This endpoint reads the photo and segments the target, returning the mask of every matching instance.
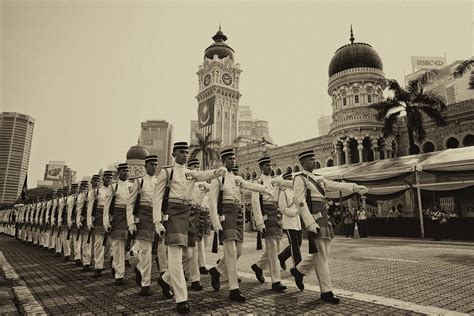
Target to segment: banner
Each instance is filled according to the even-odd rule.
[[[64,170],[65,166],[63,165],[51,164],[47,164],[46,167],[45,180],[62,180],[64,176]]]
[[[417,56],[413,56],[411,57],[412,63],[412,68],[417,70],[422,69],[438,69],[443,67],[446,66],[446,61],[445,57],[429,57]]]
[[[199,104],[198,113],[199,128],[207,127],[208,126],[213,125],[214,121],[214,104],[215,98],[214,96],[210,98],[206,100],[205,100]]]

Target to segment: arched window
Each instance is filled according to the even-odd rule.
[[[474,135],[470,134],[466,135],[463,139],[463,145],[466,146],[474,146]]]
[[[328,159],[328,161],[326,163],[326,167],[332,167],[333,165],[333,159]]]
[[[293,171],[291,167],[287,167],[286,169],[286,173],[292,173]]]
[[[276,175],[281,175],[281,170],[282,169],[278,168],[276,170]]]
[[[320,169],[321,167],[321,165],[319,161],[316,161],[316,169]]]
[[[454,137],[451,137],[447,139],[445,147],[448,148],[458,148],[460,143],[459,143],[458,139]]]
[[[358,163],[360,160],[358,148],[358,144],[357,140],[356,140],[352,138],[352,139],[349,140],[348,145],[349,143],[350,159],[350,163]]]
[[[270,174],[272,177],[276,175],[275,174],[274,169],[273,171],[272,169]]]
[[[433,152],[435,149],[435,147],[433,143],[429,141],[428,141],[424,143],[422,147],[423,148],[423,152],[426,153]]]
[[[299,166],[297,165],[293,168],[294,172],[299,172],[300,170]]]

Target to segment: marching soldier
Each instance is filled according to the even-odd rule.
[[[196,232],[189,219],[195,215],[192,203],[194,184],[198,182],[210,180],[225,174],[224,168],[206,171],[190,170],[185,165],[188,159],[189,149],[187,142],[178,142],[174,144],[172,154],[175,159],[175,164],[168,168],[163,168],[158,177],[156,189],[153,199],[153,220],[157,234],[162,235],[166,232],[165,239],[168,255],[168,270],[157,280],[166,298],[171,298],[171,286],[173,289],[178,313],[189,313],[186,282],[182,268],[188,263],[192,256],[191,248],[195,246],[195,236]]]
[[[81,244],[75,240],[75,236],[78,234],[77,221],[77,203],[79,184],[75,183],[71,185],[71,190],[66,202],[67,204],[67,220],[68,230],[65,234],[63,231],[63,245],[70,248],[72,239],[75,265],[79,267],[82,266],[81,255]],[[88,184],[86,180],[85,182],[83,185],[87,186]],[[65,247],[65,256],[67,250]]]
[[[210,183],[206,182],[202,182],[201,189],[203,192],[203,197],[201,207],[201,212],[199,221],[200,233],[200,240],[198,244],[198,262],[200,274],[208,274],[208,271],[206,267],[206,253],[210,243],[211,233],[211,225],[209,211],[209,201]]]
[[[54,252],[55,250],[55,245],[53,236],[54,226],[54,212],[56,211],[57,201],[57,191],[53,191],[51,194],[51,198],[49,202],[48,200],[49,207],[47,207],[46,217],[46,221],[47,229],[45,229],[46,236],[45,237],[47,245],[49,252]]]
[[[278,203],[282,214],[282,227],[287,235],[289,244],[278,256],[281,268],[286,271],[286,260],[292,256],[294,263],[293,267],[296,267],[301,261],[301,253],[300,249],[302,241],[301,224],[299,213],[294,200],[294,194],[292,184],[292,173],[285,173],[282,177],[283,180],[291,181],[291,188],[280,188]]]
[[[109,185],[113,176],[113,171],[105,171],[103,175],[103,184],[98,188],[99,181],[93,177],[92,185],[94,190],[89,191],[87,213],[87,226],[88,230],[87,243],[91,245],[91,235],[94,236],[94,244],[93,248],[94,254],[94,277],[100,277],[104,269],[104,257],[105,253],[104,240],[104,236],[105,232],[103,224],[104,204],[111,194],[111,190]]]
[[[67,222],[67,200],[69,196],[70,190],[70,186],[63,186],[63,196],[58,198],[58,204],[57,235],[57,239],[56,244],[57,242],[56,252],[61,253],[62,248],[64,256],[64,261],[69,261],[70,257],[70,253],[71,249],[69,240],[67,240],[68,227]]]
[[[303,172],[295,177],[294,182],[294,187],[295,201],[308,232],[309,243],[314,242],[318,251],[305,258],[294,268],[290,270],[295,279],[296,284],[300,290],[304,289],[303,277],[313,269],[316,273],[321,291],[321,300],[334,304],[338,304],[341,300],[333,295],[327,259],[329,254],[331,241],[334,237],[333,229],[329,219],[325,197],[327,190],[334,191],[343,191],[356,192],[360,194],[364,194],[368,191],[366,187],[351,183],[343,183],[328,180],[321,176],[313,174],[316,165],[314,152],[311,150],[299,153],[298,159],[303,168]]]
[[[281,214],[277,204],[279,189],[271,175],[271,161],[270,157],[263,157],[257,160],[262,173],[257,182],[272,192],[272,195],[265,195],[255,192],[252,193],[252,208],[255,220],[257,230],[262,234],[265,241],[265,251],[258,262],[251,267],[255,274],[258,281],[264,284],[263,270],[265,266],[269,266],[272,282],[272,290],[276,292],[283,292],[288,288],[281,284],[281,278],[280,267],[278,263],[278,255],[280,240],[283,235],[281,224]]]
[[[218,266],[210,269],[209,272],[211,276],[211,283],[216,292],[220,287],[220,274],[226,273],[229,281],[230,299],[239,302],[244,302],[245,298],[240,291],[238,282],[236,261],[242,252],[243,232],[243,216],[240,198],[240,187],[250,190],[268,194],[273,194],[261,185],[251,183],[244,180],[240,176],[235,176],[232,170],[235,165],[235,155],[232,149],[221,150],[220,157],[222,162],[227,171],[225,176],[211,181],[210,196],[210,214],[213,227],[215,231],[219,233],[220,238],[223,242],[224,256],[219,262]]]
[[[58,231],[60,230],[60,226],[58,221],[59,219],[60,206],[60,202],[63,198],[63,189],[59,188],[56,193],[56,197],[53,201],[53,204],[50,219],[51,226],[50,243],[50,248],[56,252],[56,256],[61,256],[61,247],[58,236]]]
[[[137,178],[134,182],[131,192],[127,201],[127,224],[129,232],[132,236],[135,236],[136,244],[138,248],[138,263],[134,270],[136,278],[137,285],[141,287],[139,295],[144,296],[150,296],[151,273],[152,263],[152,244],[154,240],[155,231],[153,221],[153,195],[157,181],[155,174],[158,167],[158,158],[155,154],[145,157],[145,164],[146,174],[141,178]]]
[[[97,187],[101,176],[93,175],[91,182],[92,187],[89,191],[89,182],[85,180],[81,181],[81,185],[80,187],[81,191],[78,195],[76,205],[77,212],[76,217],[76,225],[78,229],[77,235],[75,236],[74,242],[79,245],[75,245],[75,250],[77,246],[80,252],[82,249],[82,261],[83,271],[87,272],[91,271],[90,265],[91,259],[91,242],[87,243],[88,230],[87,223],[86,215],[87,211],[87,203],[89,194],[93,195],[95,193],[93,192]]]
[[[112,260],[112,274],[115,279],[115,285],[124,285],[125,263],[125,252],[126,242],[128,237],[126,208],[132,184],[128,181],[129,175],[129,169],[128,164],[124,163],[118,164],[118,176],[117,183],[111,185],[112,194],[109,195],[105,204],[104,209],[103,221],[104,229],[111,234]]]

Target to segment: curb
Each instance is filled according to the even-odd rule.
[[[40,303],[36,300],[24,281],[20,279],[18,275],[13,268],[9,263],[2,252],[0,250],[0,266],[7,281],[8,281],[12,284],[13,294],[14,295],[13,299],[17,308],[17,312],[20,314],[26,314],[45,315],[47,314]]]

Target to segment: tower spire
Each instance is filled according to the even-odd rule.
[[[355,39],[353,35],[352,23],[350,26],[350,38],[351,44],[353,44]]]

